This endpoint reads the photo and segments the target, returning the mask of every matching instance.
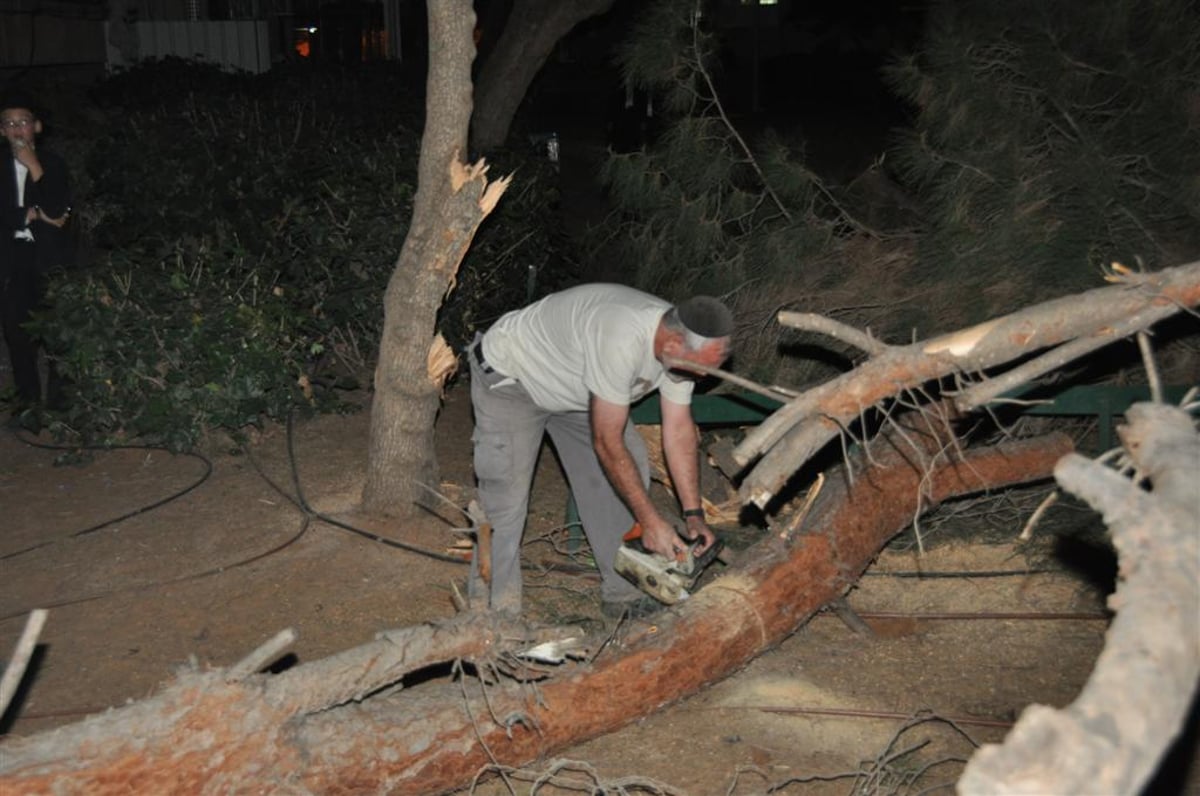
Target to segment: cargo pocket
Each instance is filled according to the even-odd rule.
[[[482,432],[477,428],[472,435],[475,473],[482,491],[509,483],[514,475],[515,460],[512,434],[503,432]]]

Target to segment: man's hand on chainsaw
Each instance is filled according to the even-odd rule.
[[[695,551],[698,554],[708,550],[716,542],[716,537],[712,530],[708,527],[704,517],[688,516],[686,523],[686,528],[683,535],[688,539],[694,541],[698,539],[702,540],[702,546]]]
[[[641,538],[642,546],[647,550],[662,556],[670,560],[684,560],[688,545],[672,524],[657,515],[651,523],[641,523]]]
[[[679,529],[659,516],[653,524],[642,524],[641,538],[643,547],[651,552],[656,553],[670,560],[683,561],[688,549],[695,541],[700,540],[703,544],[693,552],[698,554],[708,550],[715,542],[716,536],[708,527],[703,518],[689,516],[685,528]]]

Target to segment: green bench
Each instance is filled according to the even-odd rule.
[[[1093,416],[1099,419],[1099,447],[1102,452],[1113,446],[1115,418],[1123,415],[1131,404],[1151,400],[1149,386],[1080,385],[1065,389],[1043,402],[1031,403],[1017,407],[1020,414],[1052,416]],[[693,417],[699,426],[756,425],[781,406],[781,402],[753,393],[738,392],[693,396]],[[656,425],[662,421],[657,396],[650,396],[630,408],[635,425]],[[1164,401],[1178,405],[1187,390],[1184,386],[1164,387]],[[1004,394],[1004,399],[1029,401],[1030,387]]]
[[[1015,407],[1020,414],[1069,417],[1092,416],[1098,419],[1098,453],[1113,448],[1115,422],[1132,404],[1150,400],[1149,386],[1080,385],[1065,389],[1043,402],[1031,403]],[[694,419],[700,427],[756,425],[781,406],[781,402],[753,393],[741,391],[729,393],[693,395],[692,410]],[[633,405],[630,412],[635,425],[656,425],[662,423],[658,395],[652,395]],[[1173,404],[1180,403],[1187,388],[1180,386],[1164,387],[1164,400]],[[569,496],[565,521],[569,525],[578,525],[578,515],[573,496]],[[1034,388],[1023,388],[1003,395],[1006,399],[1026,401],[1037,400],[1027,397]],[[572,533],[572,543],[581,537],[575,529]],[[1003,404],[996,408],[1012,408]]]
[[[1080,385],[1068,388],[1054,395],[1048,403],[1037,403],[1019,407],[1021,414],[1053,416],[1093,416],[1099,419],[1098,452],[1105,452],[1114,446],[1114,418],[1122,416],[1133,403],[1149,401],[1151,397],[1149,386]],[[1187,388],[1180,386],[1164,387],[1164,401],[1177,405],[1182,400]],[[1025,400],[1022,396],[1029,394],[1027,389],[1004,395],[1007,398]]]

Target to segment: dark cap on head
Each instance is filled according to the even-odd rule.
[[[34,97],[28,92],[18,87],[8,85],[0,94],[0,111],[14,109],[22,109],[27,110],[37,116],[39,109]]]
[[[734,320],[732,312],[718,299],[708,296],[695,296],[677,305],[678,318],[688,330],[695,334],[708,338],[718,338],[730,336],[734,330]]]

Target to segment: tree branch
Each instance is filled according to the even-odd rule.
[[[742,467],[761,456],[740,487],[744,499],[763,508],[797,469],[837,434],[838,428],[851,425],[864,411],[904,389],[919,386],[960,372],[980,372],[1078,338],[1115,340],[1110,330],[1119,329],[1134,315],[1148,324],[1200,303],[1200,261],[1150,274],[1123,277],[1123,284],[1056,299],[956,332],[906,346],[891,346],[851,372],[802,393],[750,431],[733,453],[734,460]],[[813,429],[819,423],[824,434]]]
[[[891,346],[878,340],[868,333],[819,314],[781,311],[778,316],[779,323],[790,328],[823,334],[846,343],[872,355],[882,354]]]
[[[1179,408],[1149,403],[1133,405],[1126,414],[1131,423],[1120,431],[1127,453],[1153,486],[1147,491],[1098,463],[1074,454],[1063,458],[1054,471],[1060,484],[1102,512],[1120,556],[1121,581],[1109,604],[1118,611],[1092,674],[1076,701],[1062,711],[1035,705],[1026,710],[1002,746],[987,746],[971,759],[958,786],[961,794],[1074,793],[1141,793],[1173,739],[1180,733],[1200,677],[1200,639],[1197,635],[1196,613],[1200,600],[1200,540],[1195,533],[1196,511],[1195,485],[1200,481],[1200,438],[1190,417]]]

